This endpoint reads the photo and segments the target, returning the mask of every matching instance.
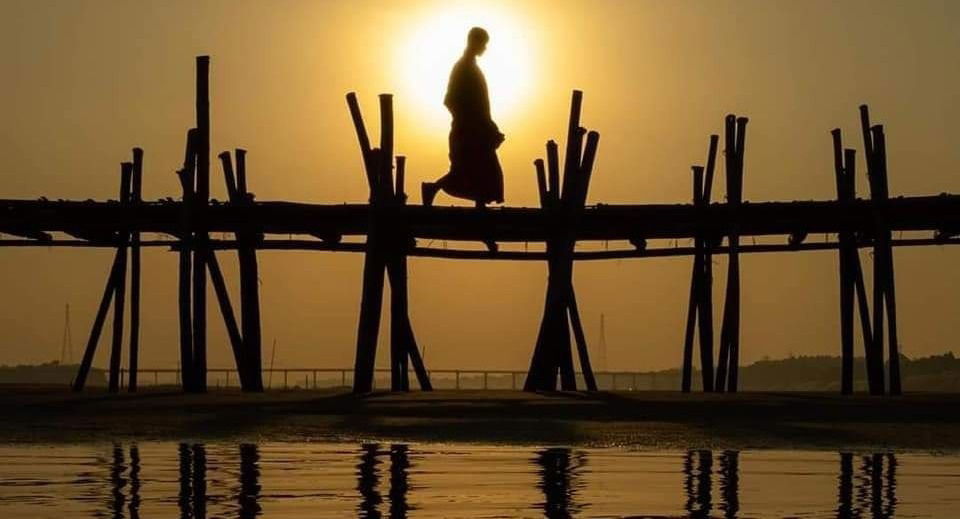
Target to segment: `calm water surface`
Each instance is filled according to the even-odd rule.
[[[225,444],[150,443],[67,446],[0,446],[0,517],[113,517],[249,518],[260,517],[549,517],[690,516],[695,517],[957,517],[960,512],[960,457],[917,454],[768,451],[706,451],[672,452],[427,444],[299,444],[293,443]]]

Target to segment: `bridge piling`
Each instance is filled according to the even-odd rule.
[[[742,181],[744,158],[744,149],[747,118],[728,115],[725,122],[727,201],[731,215],[731,223],[728,235],[728,273],[720,340],[720,348],[714,389],[719,392],[736,392],[738,385],[738,370],[740,327],[740,284],[738,215],[742,199]]]
[[[525,391],[555,390],[558,372],[562,390],[576,390],[576,380],[572,354],[570,328],[572,324],[581,369],[588,390],[597,390],[596,382],[592,372],[588,351],[579,316],[572,279],[573,269],[573,253],[576,241],[572,231],[577,227],[585,202],[599,141],[598,132],[588,132],[579,124],[583,93],[575,90],[572,95],[562,187],[559,172],[558,148],[554,140],[546,144],[548,174],[545,189],[541,189],[544,174],[542,161],[536,162],[538,188],[541,193],[541,210],[550,229],[547,241],[548,283],[543,315],[527,379],[524,385]]]
[[[194,195],[193,199],[195,208],[194,224],[197,228],[193,241],[194,252],[193,259],[193,359],[194,383],[192,388],[193,392],[205,392],[207,387],[207,341],[206,296],[207,287],[206,266],[208,235],[206,231],[206,211],[210,196],[209,168],[210,150],[209,56],[199,56],[196,60],[196,169]]]
[[[112,337],[112,343],[109,360],[109,367],[108,390],[112,393],[119,393],[121,385],[120,374],[123,340],[127,264],[128,256],[128,233],[121,232],[118,239],[119,243],[117,250],[118,262],[120,266],[114,288],[115,292],[114,301]],[[132,178],[133,166],[132,162],[122,162],[121,167],[121,177],[119,199],[121,205],[128,205],[130,201],[130,190]]]
[[[197,129],[190,129],[187,133],[183,168],[176,172],[181,186],[182,202],[179,216],[178,312],[179,320],[180,344],[181,385],[185,391],[192,392],[194,387],[193,360],[192,272],[193,240],[192,228],[194,180],[195,176]]]
[[[141,267],[140,232],[135,230],[130,235],[130,266],[131,270],[130,285],[130,327],[128,365],[129,369],[128,392],[137,392],[138,386],[140,323]],[[138,205],[142,204],[143,149],[137,147],[132,150],[133,165],[131,182],[130,203]]]

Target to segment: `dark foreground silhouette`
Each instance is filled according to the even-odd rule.
[[[492,119],[487,84],[476,60],[485,50],[489,37],[485,30],[475,27],[469,33],[467,46],[462,57],[455,64],[451,73],[444,103],[452,115],[452,121],[449,144],[450,171],[435,182],[422,184],[423,205],[432,205],[436,192],[441,189],[452,196],[472,200],[479,206],[494,202],[503,203],[503,173],[495,151],[503,141],[504,136]]]
[[[416,392],[405,394],[376,393],[362,396],[336,391],[283,391],[255,394],[225,391],[201,395],[183,395],[173,389],[118,396],[100,392],[72,394],[59,389],[0,390],[0,403],[6,411],[6,419],[0,422],[0,442],[47,443],[134,439],[295,440],[306,438],[337,440],[377,437],[396,440],[455,441],[516,444],[629,445],[663,448],[776,448],[857,449],[890,448],[913,450],[960,451],[960,416],[954,410],[960,402],[960,394],[913,394],[887,400],[866,396],[843,397],[829,393],[744,393],[736,395],[685,395],[673,392],[572,392],[538,393],[493,390]]]

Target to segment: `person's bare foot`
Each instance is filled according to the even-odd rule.
[[[428,207],[432,206],[435,197],[439,189],[438,183],[434,182],[422,182],[421,187],[422,201],[423,205]]]

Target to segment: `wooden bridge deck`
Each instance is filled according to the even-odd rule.
[[[632,241],[638,248],[577,252],[575,260],[695,254],[694,247],[644,248],[643,239],[688,239],[706,236],[724,237],[734,229],[742,237],[781,235],[797,237],[809,234],[859,233],[861,246],[869,246],[878,218],[892,231],[930,231],[930,237],[893,240],[893,245],[930,245],[959,243],[953,236],[960,233],[960,195],[943,194],[936,196],[902,197],[878,202],[860,199],[848,203],[836,201],[744,202],[738,209],[721,202],[700,208],[691,204],[597,205],[585,207],[573,234],[578,241]],[[0,240],[0,246],[23,246],[116,247],[124,233],[139,232],[166,234],[172,239],[144,240],[140,246],[176,246],[182,232],[256,232],[287,237],[297,234],[300,239],[265,238],[254,245],[260,249],[366,252],[365,243],[340,241],[344,237],[366,236],[372,218],[370,204],[326,205],[276,201],[257,202],[247,206],[213,204],[194,211],[188,225],[183,222],[183,202],[163,201],[123,205],[114,201],[0,200],[0,232],[26,238],[22,240]],[[551,216],[541,208],[500,207],[482,210],[465,207],[430,207],[406,205],[375,210],[390,212],[392,220],[402,221],[410,236],[422,240],[525,242],[545,242],[551,237]],[[546,260],[545,252],[456,250],[417,246],[408,251],[413,256],[487,259]],[[795,238],[781,244],[741,245],[741,253],[836,249],[837,242],[804,243]],[[212,249],[236,248],[235,240],[210,240]],[[56,239],[52,233],[64,233],[75,239]],[[718,245],[716,252],[726,250]]]

